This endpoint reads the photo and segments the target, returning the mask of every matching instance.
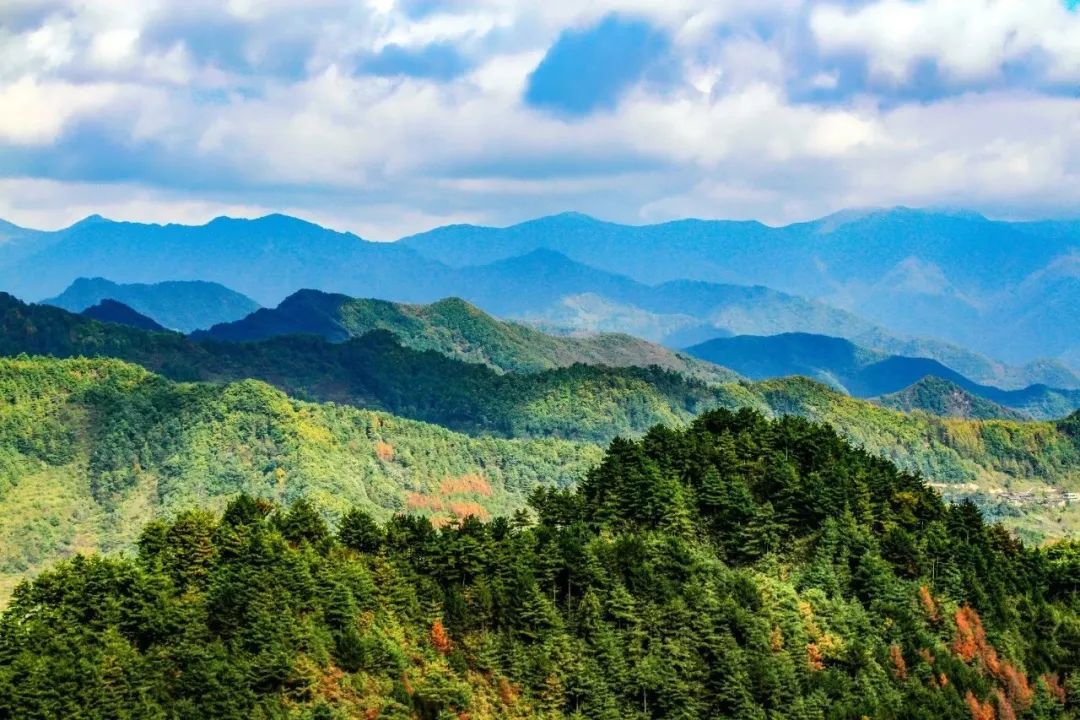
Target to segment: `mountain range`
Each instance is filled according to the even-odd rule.
[[[726,368],[756,380],[803,374],[856,396],[869,398],[899,392],[929,376],[951,382],[977,398],[1017,411],[1002,410],[998,417],[1030,416],[1047,419],[1064,417],[1080,406],[1080,391],[1057,389],[1037,384],[1014,392],[978,384],[933,359],[896,356],[865,349],[843,339],[800,333],[771,336],[740,336],[713,340],[687,349],[688,354],[709,362],[696,364],[686,356],[625,335],[554,336],[517,323],[498,320],[459,299],[448,299],[429,305],[406,305],[362,299],[307,290],[292,295],[275,308],[263,309],[244,319],[193,334],[192,338],[247,342],[294,334],[315,334],[337,343],[380,329],[391,331],[405,346],[420,350],[432,350],[469,362],[480,362],[500,371],[529,372],[578,364],[646,367],[653,365],[711,382],[729,382],[738,378]],[[922,410],[940,406],[932,402]]]
[[[426,305],[409,305],[379,300],[355,298],[305,289],[291,295],[274,308],[262,309],[243,319],[191,334],[193,338],[237,342],[250,342],[291,334],[314,334],[338,343],[381,329],[392,332],[403,345],[418,350],[431,350],[468,362],[481,363],[501,372],[534,372],[580,364],[620,367],[648,367],[653,365],[712,382],[736,381],[737,375],[712,364],[629,335],[610,333],[584,333],[562,336],[548,334],[524,324],[497,319],[459,298],[450,298]]]
[[[302,288],[404,302],[431,302],[450,295],[463,298],[496,315],[625,331],[654,328],[650,339],[681,347],[724,334],[771,334],[800,331],[844,337],[885,352],[934,357],[979,382],[992,383],[991,376],[946,361],[945,354],[963,355],[956,345],[1015,363],[1039,362],[1020,376],[997,382],[1015,388],[1038,382],[1066,388],[1062,364],[1044,362],[1047,357],[1075,363],[1078,325],[1064,320],[1078,311],[1077,223],[1003,223],[968,214],[896,209],[834,216],[814,222],[773,229],[756,223],[685,221],[642,227],[616,225],[569,213],[501,229],[452,226],[392,243],[374,243],[278,214],[250,221],[221,218],[201,226],[149,225],[90,218],[64,230],[46,233],[9,227],[0,249],[0,287],[31,301],[54,296],[81,276],[102,276],[120,284],[199,279],[221,283],[269,307]],[[915,353],[883,345],[908,342],[911,334],[930,349]]]
[[[848,211],[811,222],[773,228],[754,222],[684,220],[649,226],[618,225],[571,212],[499,229],[455,224],[401,240],[430,258],[460,266],[484,264],[543,249],[561,252],[574,260],[650,284],[685,279],[724,283],[759,284],[849,309],[900,334],[933,335],[1013,362],[1068,355],[1080,342],[1077,324],[1061,321],[1080,310],[1080,222],[1002,222],[967,212],[944,212],[897,208],[888,210]]]

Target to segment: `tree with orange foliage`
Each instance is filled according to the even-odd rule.
[[[937,603],[927,585],[921,585],[918,591],[920,603],[928,620],[935,624],[939,621],[940,617]]]
[[[894,644],[889,647],[890,662],[892,663],[894,676],[899,680],[903,680],[907,678],[907,667],[902,650],[899,645]]]
[[[813,641],[806,646],[807,661],[809,668],[813,671],[821,671],[825,668],[823,655],[818,644]]]
[[[434,621],[431,627],[430,635],[432,643],[439,652],[444,655],[448,654],[451,649],[452,644],[441,618]]]
[[[996,651],[987,639],[981,618],[975,610],[966,605],[957,610],[955,615],[956,633],[952,647],[955,654],[965,662],[971,662],[976,659],[993,675],[998,675],[1000,668],[1000,661]]]
[[[965,701],[971,713],[972,720],[996,720],[996,714],[993,706],[989,701],[984,703],[979,701],[969,689],[965,696]]]
[[[1012,705],[1004,692],[1000,689],[995,689],[995,698],[997,707],[997,711],[999,720],[1016,720],[1016,713]]]

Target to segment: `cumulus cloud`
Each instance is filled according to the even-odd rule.
[[[88,210],[145,218],[196,220],[199,213],[289,211],[385,240],[444,220],[502,222],[572,208],[627,221],[661,220],[684,215],[750,217],[785,223],[856,205],[965,205],[985,212],[1026,216],[1066,213],[1080,200],[1080,102],[1072,91],[1080,77],[1080,15],[1059,0],[824,0],[600,0],[588,3],[554,3],[543,0],[255,0],[117,3],[110,0],[13,0],[0,8],[0,170],[6,197],[0,216],[30,224]]]

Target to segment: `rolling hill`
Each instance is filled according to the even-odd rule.
[[[981,420],[999,419],[1016,420],[1026,419],[1024,414],[989,401],[968,391],[956,384],[936,377],[927,377],[902,390],[875,398],[875,402],[883,406],[906,412],[924,411],[937,416]]]
[[[467,362],[480,363],[502,372],[531,372],[571,366],[578,363],[616,367],[660,367],[712,382],[725,382],[738,379],[734,373],[661,346],[621,334],[581,334],[573,336],[555,336],[522,324],[498,320],[459,298],[448,298],[429,305],[409,305],[306,290],[293,294],[273,309],[262,309],[239,321],[219,325],[192,335],[194,339],[249,342],[290,334],[314,334],[335,342],[342,342],[381,329],[393,333],[404,346],[419,350],[431,350]]]
[[[791,333],[765,337],[743,336],[715,339],[688,349],[692,355],[730,368],[750,378],[759,380],[794,375],[811,377],[858,397],[867,398],[897,393],[930,376],[945,380],[978,397],[1034,417],[1045,418],[1063,417],[1080,407],[1080,391],[1057,389],[1036,385],[1018,390],[1005,390],[976,383],[933,359],[896,356],[865,349],[845,339],[800,333]],[[932,410],[932,405],[921,409]]]
[[[42,302],[74,312],[80,312],[105,300],[117,301],[152,319],[163,327],[185,333],[240,319],[259,309],[259,305],[249,298],[216,283],[200,281],[172,281],[150,284],[118,284],[102,278],[78,278],[61,294]]]

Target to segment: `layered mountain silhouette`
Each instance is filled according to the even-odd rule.
[[[508,228],[447,227],[392,243],[374,243],[279,214],[248,221],[224,218],[199,226],[137,224],[90,218],[62,231],[43,233],[5,225],[0,246],[0,287],[29,300],[55,296],[78,277],[99,275],[122,284],[186,280],[217,281],[269,307],[302,288],[403,302],[429,302],[455,295],[497,315],[622,330],[653,329],[649,339],[679,346],[723,334],[771,334],[800,331],[845,337],[867,347],[913,354],[896,346],[908,335],[937,337],[918,351],[980,381],[1016,387],[1036,382],[1065,387],[1078,385],[1060,363],[1040,362],[1016,372],[988,367],[984,357],[961,360],[956,344],[1019,364],[1053,356],[1075,363],[1079,324],[1066,321],[1080,305],[1080,275],[1076,261],[1080,223],[1012,223],[992,221],[975,214],[901,210],[844,213],[813,222],[774,228],[751,222],[682,221],[641,227],[607,223],[576,214],[555,215]]]
[[[715,339],[687,349],[691,355],[725,366],[756,381],[799,374],[818,380],[857,397],[870,398],[898,393],[929,377],[946,381],[977,397],[1034,417],[1064,417],[1080,406],[1080,391],[1051,388],[1044,385],[1033,385],[1019,390],[1006,390],[977,383],[933,359],[892,355],[864,348],[844,339],[804,333],[790,333],[771,336],[740,336]],[[918,408],[934,412],[934,404],[929,404]],[[912,397],[922,396],[916,392]]]
[[[407,299],[430,278],[435,279],[443,266],[402,245],[367,242],[352,234],[335,232],[282,214],[252,220],[219,218],[200,226],[142,224],[98,219],[83,222],[34,241],[41,249],[10,261],[4,259],[6,245],[0,245],[0,288],[33,301],[57,295],[78,277],[104,276],[117,283],[153,283],[178,280],[201,280],[221,283],[265,305],[274,303],[300,288],[364,292],[375,296]]]
[[[102,278],[79,278],[57,297],[47,299],[46,303],[75,312],[80,312],[105,300],[116,301],[149,318],[164,327],[183,332],[188,332],[243,318],[260,308],[255,301],[220,284],[202,281],[170,281],[151,284],[118,284]]]
[[[1023,361],[1042,356],[1065,356],[1080,343],[1078,324],[1061,322],[1063,310],[1076,307],[1080,296],[1080,276],[1067,262],[1080,253],[1080,222],[1019,223],[994,221],[973,213],[897,209],[849,211],[811,222],[773,228],[754,222],[684,220],[649,226],[620,225],[570,213],[496,229],[457,224],[406,238],[401,242],[433,259],[461,266],[487,263],[540,249],[559,251],[574,260],[651,284],[680,279],[759,284],[852,310],[901,334],[935,335],[1011,361]]]
[[[139,313],[127,305],[111,299],[105,299],[81,311],[80,315],[99,321],[125,325],[135,328],[152,331],[165,331],[166,329],[152,319]]]

